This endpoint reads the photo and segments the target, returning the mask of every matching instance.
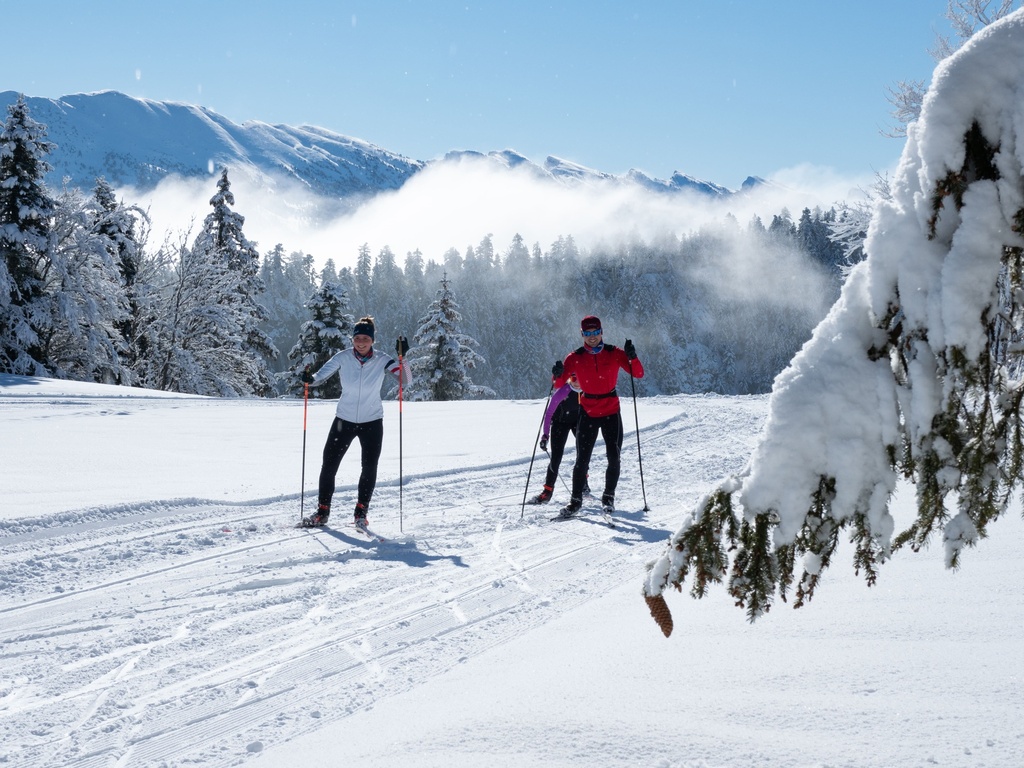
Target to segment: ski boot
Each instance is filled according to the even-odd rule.
[[[572,498],[568,504],[561,509],[558,515],[558,519],[569,519],[575,517],[581,508],[582,506],[582,500],[577,498]]]
[[[601,503],[602,507],[601,510],[603,515],[611,516],[615,512],[614,503],[614,495],[606,493],[603,494]]]
[[[368,529],[367,510],[367,505],[360,503],[355,504],[354,516],[354,520],[353,520],[355,527],[364,531]]]
[[[323,527],[327,524],[330,514],[330,509],[329,505],[319,504],[317,512],[310,516],[302,518],[302,527]]]
[[[549,486],[545,485],[541,493],[531,499],[526,503],[533,505],[545,504],[552,498],[553,488]]]

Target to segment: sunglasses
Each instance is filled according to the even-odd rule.
[[[602,335],[602,329],[598,329],[588,330],[582,330],[581,332],[584,337],[592,337]]]

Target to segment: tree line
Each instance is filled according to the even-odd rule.
[[[51,145],[21,99],[9,108],[0,145],[0,372],[101,382],[213,396],[276,396],[301,391],[298,374],[348,345],[354,316],[375,316],[378,348],[390,352],[399,334],[410,338],[409,360],[417,380],[409,399],[532,398],[546,394],[551,364],[579,344],[578,322],[587,313],[603,317],[609,342],[635,341],[648,373],[637,385],[638,394],[719,392],[737,394],[765,392],[838,295],[851,227],[846,210],[804,210],[796,221],[784,209],[766,225],[757,216],[744,225],[728,214],[716,225],[681,235],[667,232],[649,242],[637,236],[583,250],[569,233],[543,249],[518,235],[500,252],[489,234],[461,251],[451,248],[435,260],[413,250],[401,260],[386,244],[375,253],[367,243],[359,249],[354,266],[340,268],[329,258],[318,270],[312,255],[276,245],[263,254],[245,235],[226,169],[221,170],[206,218],[196,232],[181,232],[153,244],[147,212],[118,200],[111,186],[100,178],[90,196],[72,187],[53,193],[44,182]],[[325,386],[316,395],[338,396]],[[832,233],[847,231],[847,243]]]

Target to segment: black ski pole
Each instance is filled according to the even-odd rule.
[[[525,507],[526,501],[529,491],[529,486],[538,443],[543,428],[544,420],[547,410],[554,388],[554,382],[552,381],[546,400],[544,410],[538,428],[537,436],[536,436],[531,457],[521,509],[521,521],[525,514]]]
[[[635,378],[632,372],[632,360],[630,360],[630,374],[636,431],[638,453],[638,457],[641,485],[644,504],[643,511],[649,511],[649,507],[647,503],[644,483],[642,459],[640,440],[640,432],[636,401]],[[632,345],[628,339],[625,344]]]
[[[303,422],[302,459],[302,466],[300,492],[300,522],[304,516],[304,499],[305,487],[304,483],[306,448],[307,419],[308,405],[308,396],[309,384],[304,382],[304,399]]]
[[[571,485],[567,483],[563,476],[563,473],[559,473],[558,478],[567,494],[571,497]],[[548,454],[549,460],[550,462],[550,454]],[[571,472],[570,475],[571,478]]]

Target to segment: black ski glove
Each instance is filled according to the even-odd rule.
[[[314,379],[309,366],[307,364],[303,370],[300,376],[302,382],[306,384],[313,383]]]
[[[629,360],[633,360],[637,358],[636,350],[634,345],[631,340],[627,339],[625,343],[623,348],[626,355]]]
[[[542,435],[540,442],[540,447],[542,451],[547,451],[548,442],[549,436],[547,435]]]
[[[397,353],[399,357],[404,357],[407,353],[409,349],[409,345],[407,339],[403,336],[399,336],[396,342],[395,348]]]
[[[559,360],[552,366],[552,376],[556,378],[562,375],[564,370],[564,366],[563,361]]]

